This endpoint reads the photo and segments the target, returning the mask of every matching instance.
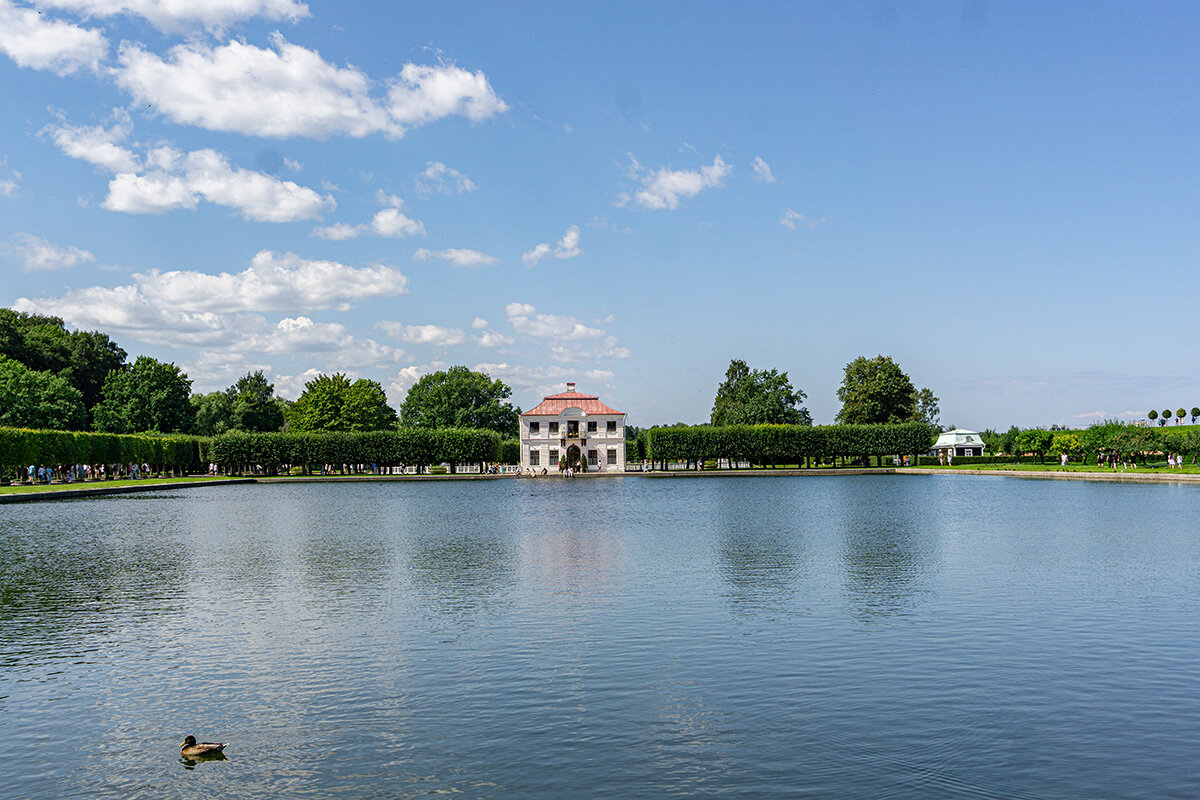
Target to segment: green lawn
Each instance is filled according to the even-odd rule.
[[[188,484],[209,482],[215,480],[226,480],[224,476],[213,477],[205,476],[191,476],[179,478],[148,478],[136,480],[114,480],[102,481],[98,480],[69,483],[57,483],[49,485],[22,485],[0,486],[0,494],[17,494],[42,493],[97,488],[108,488],[169,484]]]
[[[1122,468],[1118,466],[1116,470],[1091,464],[1082,464],[1078,462],[1071,462],[1064,466],[1049,462],[1042,464],[969,464],[950,466],[924,466],[920,468],[949,471],[974,471],[978,470],[1026,472],[1055,471],[1105,473],[1122,473]],[[1139,464],[1135,469],[1123,470],[1128,473],[1147,474],[1200,474],[1200,465],[1186,464],[1183,469],[1170,469],[1165,466],[1147,467]]]

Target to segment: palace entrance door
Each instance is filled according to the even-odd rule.
[[[571,445],[567,448],[566,455],[567,465],[578,468],[580,459],[581,452],[579,447],[575,445]]]

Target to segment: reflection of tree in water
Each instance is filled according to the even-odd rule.
[[[155,525],[127,526],[101,513],[54,518],[51,514],[35,520],[5,521],[0,536],[0,668],[33,663],[86,649],[90,637],[112,638],[114,624],[148,622],[164,612],[177,611],[183,602],[180,590],[188,578],[190,550],[182,545],[180,532]]]
[[[300,556],[304,565],[307,583],[312,587],[346,602],[357,610],[364,610],[375,605],[384,594],[392,568],[392,554],[382,536],[373,531],[336,529],[306,539],[301,549]]]
[[[938,566],[937,544],[923,510],[910,501],[864,492],[855,501],[838,503],[843,513],[844,560],[851,605],[856,614],[866,617],[904,615],[913,611],[930,575]]]
[[[453,616],[470,614],[493,603],[501,592],[513,583],[517,567],[517,555],[511,539],[507,535],[486,532],[466,533],[419,536],[409,560],[411,581],[433,604],[435,610]]]
[[[756,503],[748,508],[744,494],[734,494],[724,498],[714,509],[720,516],[721,532],[718,547],[719,569],[727,587],[726,596],[737,610],[750,611],[778,605],[791,597],[801,570],[802,558],[802,531],[797,528],[801,520],[781,506]]]

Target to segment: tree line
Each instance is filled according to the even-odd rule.
[[[1158,421],[1159,426],[1164,426],[1168,424],[1173,415],[1176,420],[1176,424],[1182,424],[1183,420],[1190,415],[1185,408],[1181,407],[1173,412],[1170,408],[1165,409],[1160,412],[1153,409],[1149,411],[1147,417],[1152,422]],[[1191,424],[1195,424],[1197,419],[1200,418],[1200,407],[1193,406],[1190,411]]]

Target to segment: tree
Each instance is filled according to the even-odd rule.
[[[230,401],[231,428],[251,432],[267,432],[280,430],[283,426],[284,420],[282,408],[274,396],[274,385],[268,382],[262,371],[258,370],[246,374],[224,392]]]
[[[1176,423],[1177,425],[1182,423],[1182,419],[1188,415],[1186,409],[1182,407],[1176,410]]]
[[[916,413],[914,421],[920,421],[934,428],[939,427],[940,409],[938,404],[940,400],[927,388],[923,388],[916,394]]]
[[[731,360],[723,383],[718,387],[710,419],[712,426],[748,424],[778,424],[811,425],[813,420],[807,409],[800,405],[807,397],[804,392],[791,386],[787,373],[774,370],[751,370],[743,360]]]
[[[1158,419],[1158,414],[1157,410],[1151,409],[1148,413],[1148,419],[1152,422]]]
[[[190,402],[194,409],[195,417],[193,432],[201,436],[215,436],[234,429],[233,414],[233,404],[227,391],[215,391],[207,394],[199,394],[190,396]]]
[[[1053,442],[1053,434],[1047,430],[1037,429],[1025,429],[1017,436],[1016,445],[1018,452],[1022,454],[1031,452],[1038,456],[1040,462],[1043,455],[1048,452]]]
[[[890,356],[880,355],[873,359],[859,357],[846,366],[843,382],[836,395],[843,405],[836,418],[838,422],[845,424],[871,424],[907,422],[919,419],[917,405],[917,392],[909,377],[904,373]]]
[[[1078,435],[1068,432],[1059,432],[1053,434],[1049,452],[1056,455],[1060,455],[1064,453],[1071,454],[1078,454],[1082,449],[1082,443]]]
[[[1169,424],[1169,419],[1173,416],[1173,412],[1169,409],[1164,409],[1161,413],[1161,418],[1160,425],[1165,425]]]
[[[464,366],[452,366],[449,370],[423,375],[410,390],[400,408],[400,420],[406,426],[429,428],[474,428],[492,430],[509,437],[518,436],[520,409],[507,402],[512,393],[511,388],[498,379],[493,379],[485,373],[472,371]]]
[[[292,431],[363,431],[387,429],[395,424],[396,412],[387,403],[382,387],[378,382],[362,379],[352,382],[341,372],[330,375],[322,374],[306,383],[304,391],[289,410],[288,425]]]
[[[190,402],[191,381],[176,365],[162,362],[146,356],[139,356],[132,366],[110,372],[103,385],[100,401],[94,409],[94,426],[97,430],[116,433],[133,433],[153,431],[166,433],[189,432],[194,428],[195,409]]]
[[[86,428],[87,416],[81,393],[63,378],[47,372],[32,370],[15,360],[0,354],[0,427],[38,428],[60,430],[82,430]]]
[[[16,312],[9,309],[0,309],[0,355],[5,355],[36,371],[46,371],[64,378],[82,393],[85,404],[90,411],[99,401],[103,382],[111,371],[125,365],[126,353],[105,334],[97,332],[67,331],[61,318]]]
[[[1200,407],[1192,407],[1190,415],[1192,424],[1196,423],[1197,418],[1200,418]]]

